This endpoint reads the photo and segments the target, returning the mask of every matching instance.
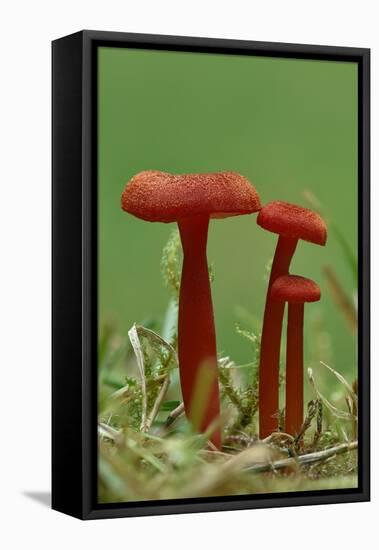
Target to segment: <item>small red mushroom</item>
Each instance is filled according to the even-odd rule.
[[[261,438],[265,438],[273,432],[278,430],[280,346],[284,308],[284,303],[271,301],[270,292],[273,283],[278,277],[288,274],[290,263],[296,248],[299,239],[320,245],[325,245],[327,236],[327,230],[324,220],[316,213],[306,208],[280,201],[274,201],[262,207],[257,218],[257,223],[266,230],[277,233],[279,237],[271,270],[266,299],[261,340],[259,375],[259,432]]]
[[[303,335],[304,313],[304,303],[319,301],[321,295],[319,286],[313,281],[303,277],[292,275],[286,275],[276,279],[271,288],[270,297],[272,301],[284,304],[288,302],[287,344],[286,351],[286,386],[285,431],[294,436],[298,434],[303,422],[303,382],[304,378],[303,371]]]
[[[220,410],[216,342],[213,311],[206,252],[208,228],[210,218],[221,218],[238,215],[254,213],[260,209],[260,201],[255,189],[245,177],[233,172],[175,175],[157,171],[146,171],[138,174],[132,178],[122,194],[122,209],[146,221],[174,222],[178,224],[184,253],[179,303],[178,332],[178,349],[180,378],[184,405],[187,417],[196,429],[205,432],[212,424],[216,426],[210,438],[212,442],[219,449],[221,444]]]

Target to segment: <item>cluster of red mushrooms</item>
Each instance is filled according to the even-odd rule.
[[[256,189],[246,178],[235,172],[175,175],[158,171],[144,171],[134,176],[123,190],[121,202],[123,210],[137,217],[150,222],[178,222],[183,251],[183,261],[179,302],[178,329],[178,348],[180,381],[186,415],[195,430],[210,433],[209,439],[217,449],[222,443],[216,338],[206,250],[209,220],[259,212],[257,222],[259,226],[279,235],[268,285],[261,339],[259,374],[259,437],[263,439],[278,430],[280,348],[285,303],[288,303],[287,344],[286,349],[286,382],[285,431],[295,436],[303,423],[303,335],[304,303],[320,300],[320,288],[311,279],[289,274],[290,264],[299,239],[320,245],[326,245],[327,230],[324,220],[316,213],[306,208],[280,201],[274,201],[262,206]]]

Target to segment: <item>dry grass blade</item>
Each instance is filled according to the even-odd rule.
[[[349,327],[355,335],[357,331],[357,314],[354,305],[345,291],[342,287],[336,276],[334,272],[330,266],[324,266],[323,270],[326,277],[329,288],[335,303],[340,310],[344,316],[347,322]]]
[[[173,424],[177,418],[181,417],[184,413],[184,403],[180,403],[175,409],[171,411],[166,420],[165,424],[165,428],[167,428]]]
[[[100,422],[98,425],[98,433],[100,437],[104,437],[112,440],[115,444],[119,446],[123,444],[123,439],[122,432],[104,423]]]
[[[144,430],[146,422],[147,408],[147,400],[146,383],[144,362],[144,358],[141,343],[138,336],[137,327],[135,323],[128,332],[129,339],[133,348],[136,358],[138,367],[140,374],[141,379],[142,401],[141,426],[140,430]]]
[[[331,372],[332,372],[345,388],[347,391],[349,395],[357,407],[357,397],[356,393],[353,388],[346,380],[343,376],[334,369],[322,361],[319,362],[324,366]]]
[[[351,420],[351,414],[347,412],[341,410],[336,407],[319,391],[317,387],[313,376],[313,372],[310,367],[308,370],[308,378],[317,396],[330,411],[335,417],[345,420]]]
[[[175,361],[176,365],[178,365],[178,358],[177,353],[173,346],[165,340],[158,334],[150,329],[147,328],[140,325],[134,325],[136,330],[137,334],[148,339],[151,343],[162,347],[168,351],[172,359]]]
[[[141,378],[142,400],[142,411],[140,428],[142,432],[147,432],[151,427],[153,422],[159,411],[160,406],[166,394],[170,381],[168,371],[163,375],[156,377],[154,381],[162,380],[161,387],[149,415],[147,409],[147,383],[145,370],[144,357],[142,346],[140,338],[146,338],[154,348],[163,348],[169,353],[166,362],[167,369],[172,359],[178,365],[178,359],[176,351],[171,345],[155,332],[140,325],[134,324],[132,328],[128,331],[129,338],[136,356],[138,366]]]
[[[167,374],[162,384],[159,392],[154,404],[148,417],[145,424],[145,431],[148,431],[153,423],[158,413],[163,400],[167,392],[170,383],[170,379]]]

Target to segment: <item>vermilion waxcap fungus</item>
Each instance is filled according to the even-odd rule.
[[[304,303],[309,302],[315,302],[319,300],[321,295],[319,286],[312,280],[303,277],[292,275],[286,275],[276,279],[271,288],[270,296],[273,302],[288,303],[287,343],[286,354],[286,398],[285,431],[292,435],[297,435],[301,428],[303,421],[303,385],[304,381],[303,368],[303,335],[304,313]]]
[[[196,429],[203,431],[216,425],[210,438],[212,442],[218,449],[221,445],[220,410],[218,380],[216,341],[206,250],[209,219],[254,213],[260,209],[260,199],[255,189],[246,178],[234,172],[175,175],[157,171],[144,171],[133,177],[122,194],[122,209],[147,221],[157,221],[167,223],[177,221],[179,228],[183,249],[183,262],[179,304],[178,331],[178,345],[180,380],[186,414]]]
[[[122,195],[122,209],[146,221],[154,221],[167,223],[177,221],[184,218],[203,215],[214,218],[220,218],[256,212],[260,207],[259,197],[254,187],[246,178],[235,172],[208,173],[175,175],[158,171],[143,171],[134,176],[127,185]]]
[[[264,438],[278,429],[279,387],[279,374],[280,346],[283,316],[284,312],[284,303],[277,302],[273,303],[270,297],[271,286],[278,277],[288,274],[290,263],[296,248],[299,239],[320,245],[325,245],[327,236],[327,227],[320,215],[310,210],[300,206],[280,201],[273,201],[262,207],[257,218],[258,225],[267,230],[278,234],[279,237],[271,270],[267,293],[262,332],[259,373],[259,421],[260,437]]]
[[[325,223],[319,214],[303,207],[285,202],[279,201],[273,201],[262,207],[259,213],[257,220],[258,225],[267,230],[288,238],[301,239],[319,245],[325,245],[327,237],[327,228]]]
[[[293,275],[286,275],[288,276],[283,276],[277,279],[273,285],[271,291],[271,296],[274,301],[283,301],[295,304],[310,302],[315,302],[320,300],[321,294],[319,286],[312,280],[304,277]]]

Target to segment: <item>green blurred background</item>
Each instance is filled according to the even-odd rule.
[[[278,199],[311,207],[304,193],[311,192],[318,200],[327,222],[335,225],[355,254],[357,247],[357,66],[353,63],[109,48],[99,48],[99,143],[99,327],[111,320],[124,335],[134,322],[143,323],[155,320],[155,329],[159,332],[169,297],[160,273],[160,257],[174,224],[147,223],[124,213],[120,207],[120,196],[126,182],[139,171],[150,169],[181,173],[233,170],[245,175],[256,187],[263,203]],[[211,221],[209,233],[208,258],[214,268],[215,278],[213,292],[218,350],[242,364],[251,360],[249,343],[235,332],[235,323],[260,332],[267,281],[265,277],[268,263],[273,256],[277,236],[258,228],[255,215]],[[322,287],[322,301],[306,307],[305,326],[306,365],[316,367],[321,358],[352,380],[356,373],[356,341],[342,313],[333,301],[323,273],[323,265],[332,267],[341,286],[351,299],[355,294],[356,280],[336,232],[331,229],[326,248],[300,241],[292,266],[293,273],[313,278]],[[333,384],[335,379],[326,377]]]

